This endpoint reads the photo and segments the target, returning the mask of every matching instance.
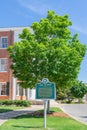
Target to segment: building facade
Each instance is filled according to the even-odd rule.
[[[24,89],[21,87],[19,85],[16,78],[15,79],[13,73],[12,75],[12,70],[10,69],[11,61],[9,57],[9,54],[7,50],[7,47],[14,44],[14,43],[19,41],[18,34],[21,33],[24,28],[25,27],[17,27],[19,28],[13,27],[15,28],[0,28],[0,100],[23,100],[27,99],[30,100],[34,100],[35,98],[35,91],[33,88],[32,90],[28,89]]]

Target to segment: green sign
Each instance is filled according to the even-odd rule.
[[[36,99],[55,99],[56,97],[55,83],[51,82],[48,82],[48,78],[47,80],[46,78],[42,80],[42,83],[37,83],[36,86]]]

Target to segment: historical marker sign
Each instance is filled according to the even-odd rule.
[[[36,86],[36,99],[43,99],[44,101],[44,128],[46,128],[46,104],[47,100],[51,99],[55,99],[56,97],[55,83],[51,82],[48,82],[50,81],[46,78],[44,78],[41,83],[37,83]]]
[[[47,81],[49,80],[45,78],[46,79],[43,79],[41,83],[37,83],[36,86],[36,99],[55,99],[56,97],[55,83]]]

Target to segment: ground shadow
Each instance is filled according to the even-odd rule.
[[[82,118],[87,118],[87,116],[79,116]]]
[[[38,118],[43,118],[43,114],[34,114],[38,112],[36,111],[34,111],[30,110],[32,111],[28,110],[17,110],[19,111],[15,110],[17,111],[10,111],[2,113],[0,113],[0,119],[5,120],[14,118],[18,119],[22,118],[20,119],[25,118],[33,118],[31,117]]]
[[[0,113],[11,111],[14,111],[11,109],[6,109],[2,108],[4,109],[0,108]]]
[[[37,129],[40,128],[44,128],[41,126],[25,126],[13,125],[13,127],[17,127],[24,128],[33,128]]]
[[[17,110],[19,111],[15,110],[17,111],[13,111],[9,109],[8,108],[8,112],[2,113],[0,113],[0,119],[5,120],[14,118],[18,119],[22,118],[20,119],[25,118],[43,118],[44,116],[44,111],[42,110],[32,111],[34,110],[29,111],[31,110]],[[51,111],[52,114],[54,111]],[[6,110],[7,112],[7,109]],[[50,114],[50,113],[49,112],[49,114]]]

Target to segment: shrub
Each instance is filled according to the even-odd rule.
[[[83,97],[87,92],[87,86],[83,83],[81,82],[83,81],[78,81],[76,85],[71,87],[70,91],[71,91],[72,94],[75,98],[82,99]]]
[[[14,103],[16,106],[26,106],[26,107],[31,105],[29,101],[23,100],[15,100]]]
[[[30,106],[30,102],[28,101],[22,101],[22,105],[28,107],[26,106]]]
[[[0,105],[4,104],[3,103],[2,99],[1,101],[0,99]]]
[[[13,100],[3,100],[2,103],[2,105],[13,105]]]
[[[23,106],[27,107],[31,105],[32,104],[28,101],[24,100],[0,100],[0,105],[10,105]]]

